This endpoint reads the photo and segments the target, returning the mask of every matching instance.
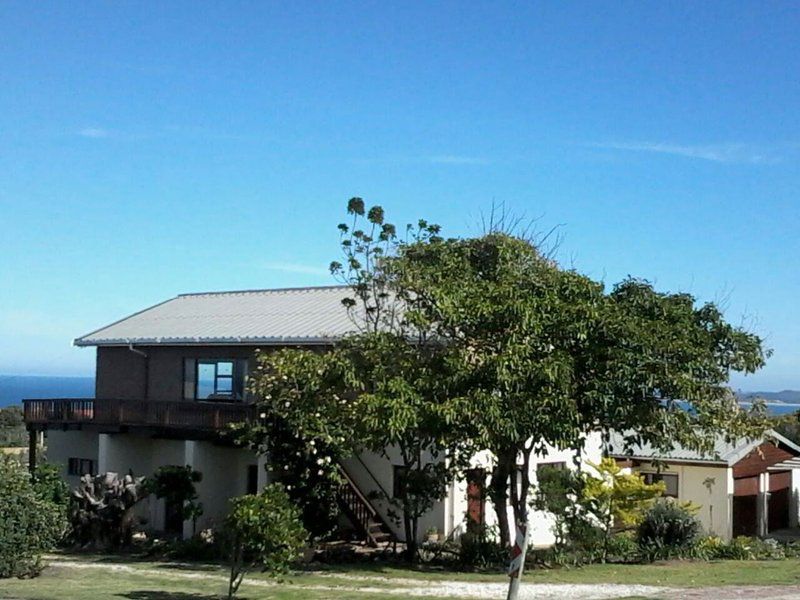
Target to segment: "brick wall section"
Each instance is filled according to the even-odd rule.
[[[750,477],[763,472],[769,467],[776,464],[794,457],[795,455],[785,449],[770,442],[765,442],[733,466],[733,474],[734,478]]]
[[[126,347],[98,347],[95,397],[99,399],[145,399],[145,389],[149,400],[168,400],[175,401],[183,399],[183,378],[184,358],[248,359],[249,370],[253,370],[257,365],[255,359],[256,346],[136,346],[137,350],[141,350],[148,355],[148,359],[131,351]],[[314,351],[324,351],[325,347],[313,346]],[[276,346],[262,348],[263,352],[274,350]]]

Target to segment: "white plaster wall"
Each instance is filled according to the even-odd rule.
[[[198,497],[203,506],[203,514],[198,522],[198,530],[220,526],[228,510],[229,498],[247,494],[247,481],[248,465],[259,464],[256,455],[249,450],[215,445],[209,441],[185,442],[192,445],[188,451],[192,458],[192,467],[203,474],[203,480],[197,484]]]
[[[391,510],[400,514],[398,510],[384,499],[384,494],[392,496],[394,492],[393,487],[394,465],[403,465],[402,461],[396,448],[389,448],[386,456],[371,452],[363,452],[358,457],[345,460],[343,466],[361,492],[366,496],[400,541],[405,541],[405,534],[402,523],[398,523],[388,515]],[[433,508],[420,519],[418,525],[418,539],[422,541],[428,529],[434,527],[441,533],[447,533],[445,525],[445,516],[447,500],[436,503]],[[375,500],[370,496],[373,492],[379,495]]]
[[[543,455],[533,457],[530,466],[530,480],[533,488],[531,493],[535,493],[537,482],[537,469],[541,464],[564,462],[567,468],[572,470],[579,468],[584,471],[591,469],[591,463],[598,464],[602,457],[602,442],[599,434],[593,434],[587,437],[580,459],[579,467],[575,466],[576,451],[572,449],[560,450],[551,446],[547,447]],[[546,547],[552,545],[555,541],[553,530],[555,521],[552,515],[543,511],[530,511],[529,516],[529,544],[535,547]],[[491,527],[497,525],[498,520],[492,504],[487,497],[486,506],[486,524]],[[474,466],[491,467],[491,456],[487,453],[481,453],[472,460]],[[458,500],[460,513],[465,514],[467,504],[466,497],[466,483],[462,489],[455,490],[456,495],[464,500]],[[508,520],[512,529],[514,521],[513,512],[509,507],[508,512]],[[462,517],[462,531],[464,522]]]
[[[72,489],[76,487],[80,477],[68,475],[68,459],[72,457],[95,460],[96,468],[99,468],[99,451],[98,434],[92,431],[78,430],[63,431],[55,430],[48,430],[46,440],[46,460],[60,468],[62,475]]]
[[[100,434],[101,461],[101,472],[111,471],[126,475],[130,470],[136,475],[150,476],[161,466],[172,465],[189,465],[203,475],[202,481],[197,484],[199,500],[203,505],[203,514],[197,524],[198,530],[219,526],[227,512],[229,498],[245,494],[247,490],[248,465],[264,464],[251,452],[244,449],[215,445],[211,442],[155,439],[127,433],[123,434]],[[163,530],[165,514],[164,500],[149,496],[137,508],[137,514],[146,521],[146,529],[157,532]],[[187,521],[184,525],[184,536],[192,535],[192,523]],[[266,475],[259,474],[259,484],[262,488],[266,481]]]
[[[792,494],[790,504],[789,513],[790,527],[794,528],[798,527],[798,522],[800,522],[800,515],[798,514],[800,511],[800,469],[791,469],[791,484]]]
[[[661,473],[678,474],[678,500],[691,502],[696,505],[701,506],[697,516],[706,532],[728,539],[732,536],[732,512],[733,478],[731,468],[722,466],[707,466],[688,464],[672,463],[662,469]],[[636,469],[640,473],[658,471],[651,465],[644,464]],[[708,479],[713,479],[713,484],[708,488],[704,482]]]
[[[466,530],[467,480],[460,479],[451,483],[446,497],[435,505],[420,521],[418,532],[420,539],[424,538],[427,528],[434,527],[447,537],[457,538]],[[365,496],[381,487],[389,494],[393,494],[393,465],[402,463],[396,450],[389,448],[388,457],[369,452],[360,454],[361,461],[350,459],[344,465],[348,473]],[[533,511],[530,516],[530,543],[539,546],[551,545],[555,540],[552,531],[553,521],[552,516],[546,513]],[[536,485],[536,469],[539,464],[553,462],[565,462],[568,468],[575,469],[574,460],[576,454],[575,450],[559,450],[549,447],[543,456],[536,456],[530,466],[532,484]],[[582,456],[583,460],[598,463],[602,456],[600,435],[592,435],[587,439]],[[483,452],[475,455],[471,461],[471,467],[491,469],[491,453]],[[485,509],[486,524],[491,527],[497,525],[497,517],[490,501],[487,497]],[[379,500],[370,500],[377,510],[386,516],[389,507],[387,503]],[[387,518],[388,523],[401,541],[406,539],[401,526],[397,526]],[[509,510],[509,522],[513,524],[513,515]],[[590,468],[584,461],[581,468]]]

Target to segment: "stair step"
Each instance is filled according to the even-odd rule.
[[[374,534],[372,535],[372,539],[376,542],[378,543],[388,541],[392,539],[392,535],[390,533],[382,532],[383,533]]]

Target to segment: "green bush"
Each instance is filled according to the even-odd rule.
[[[163,558],[179,560],[200,561],[204,562],[215,561],[224,558],[224,549],[220,539],[208,530],[204,530],[188,539],[157,540],[148,544],[145,550],[146,557]]]
[[[181,521],[192,520],[193,535],[197,533],[196,528],[197,521],[203,513],[203,506],[198,500],[198,495],[195,484],[202,481],[202,475],[199,471],[193,470],[191,466],[167,465],[158,468],[153,475],[144,480],[143,487],[145,493],[154,495],[159,499],[165,499],[166,503],[179,507]]]
[[[722,539],[716,536],[711,536],[698,540],[695,552],[697,558],[708,560],[784,560],[787,556],[786,546],[773,539],[762,539],[744,536],[740,536],[728,541]]]
[[[38,494],[27,471],[18,461],[9,457],[1,456],[0,461],[0,578],[15,577],[31,577],[39,574],[42,568],[41,555],[52,549],[64,532],[66,523],[64,511],[52,502]]]
[[[496,527],[489,527],[483,525],[465,532],[459,539],[458,556],[460,566],[474,568],[484,568],[492,566],[504,565],[508,560],[508,552],[499,543]]]
[[[655,504],[645,515],[637,530],[637,539],[639,550],[644,558],[651,560],[691,556],[701,531],[700,522],[684,508],[671,501],[663,501]]]
[[[637,562],[640,558],[640,552],[636,537],[633,532],[623,532],[614,535],[609,539],[606,550],[607,554],[607,560],[614,562],[619,562],[626,563]]]
[[[257,565],[271,574],[281,574],[287,572],[291,564],[300,558],[308,538],[308,534],[302,524],[300,511],[292,502],[281,484],[268,485],[259,495],[245,495],[231,500],[231,508],[225,522],[226,534],[230,548],[231,568],[228,598],[232,598],[236,592],[246,571],[251,567]]]

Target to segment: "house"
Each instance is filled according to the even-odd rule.
[[[761,536],[798,525],[798,492],[800,485],[800,447],[774,431],[769,431],[763,438],[750,441],[744,439],[730,444],[722,436],[716,439],[713,452],[704,454],[678,446],[670,452],[661,452],[646,444],[634,446],[626,453],[624,435],[613,433],[607,451],[619,463],[644,476],[647,482],[664,481],[667,495],[682,501],[688,501],[700,507],[698,517],[706,531],[726,539],[742,535]]]
[[[355,328],[341,302],[350,290],[342,286],[184,294],[144,310],[74,340],[75,346],[96,348],[96,387],[94,399],[26,399],[25,419],[32,438],[43,430],[47,433],[48,460],[60,465],[66,478],[74,486],[82,474],[112,472],[149,475],[162,465],[189,465],[204,475],[196,490],[205,509],[197,527],[214,527],[224,517],[229,497],[259,491],[270,479],[264,459],[246,449],[234,446],[224,433],[230,424],[256,417],[245,386],[248,373],[255,367],[255,352],[285,347],[326,349]],[[391,497],[399,493],[399,463],[390,447],[388,457],[367,452],[344,462],[345,482],[340,492],[340,505],[356,530],[371,543],[393,538],[402,541],[405,533],[390,517],[387,502],[373,499],[377,493]],[[452,482],[445,497],[418,523],[421,536],[432,527],[445,536],[459,536],[467,518],[490,525],[497,521],[485,498],[486,457],[476,456],[468,480]],[[151,530],[191,534],[191,524],[175,522],[175,510],[150,497],[139,509]],[[548,516],[535,514],[532,524],[532,543],[541,545],[553,541]],[[533,481],[538,464],[550,462],[573,466],[574,451],[551,452],[531,465]],[[590,461],[600,459],[599,438],[587,441]],[[36,462],[36,452],[30,453],[31,464]]]

